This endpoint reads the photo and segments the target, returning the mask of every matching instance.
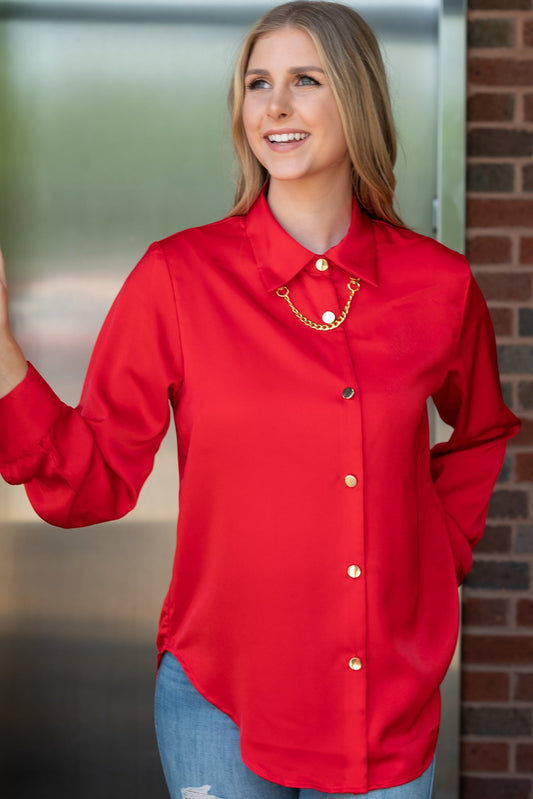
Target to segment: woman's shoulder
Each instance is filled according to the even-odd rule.
[[[189,253],[194,252],[201,257],[212,256],[214,252],[235,246],[236,241],[245,234],[244,216],[229,216],[213,222],[184,229],[158,241],[156,244],[164,251],[166,256],[172,260],[185,252]]]
[[[396,275],[400,270],[406,275],[416,275],[423,280],[464,284],[470,282],[471,272],[466,256],[429,236],[408,228],[403,228],[379,221],[375,221],[374,226],[377,255],[381,266],[385,271],[394,269]]]

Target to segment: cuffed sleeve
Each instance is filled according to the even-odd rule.
[[[472,566],[472,549],[483,534],[490,496],[502,465],[507,440],[517,433],[520,422],[503,403],[499,378],[495,340],[489,313],[483,296],[475,281],[471,278],[465,303],[462,327],[456,345],[453,362],[440,389],[432,398],[442,419],[455,429],[447,442],[436,445],[431,451],[431,470],[434,483],[445,513],[455,558],[459,584],[464,578]]]
[[[25,483],[29,498],[37,513],[48,522],[63,527],[78,527],[121,517],[135,505],[140,490],[152,468],[155,454],[168,427],[170,416],[169,400],[178,394],[181,378],[181,353],[173,287],[162,250],[158,245],[152,245],[128,278],[107,316],[92,355],[79,406],[73,409],[62,402],[32,366],[23,382],[0,401],[0,472],[9,483]]]

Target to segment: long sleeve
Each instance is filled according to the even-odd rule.
[[[92,355],[79,406],[73,409],[62,402],[31,365],[24,381],[0,401],[0,472],[9,483],[25,483],[29,498],[37,513],[48,522],[63,527],[78,527],[121,517],[134,506],[141,488],[152,468],[154,456],[168,427],[170,416],[169,400],[177,394],[180,385],[181,357],[176,309],[171,281],[163,253],[159,245],[152,245],[128,278],[113,305],[102,328]]]
[[[472,549],[483,534],[490,496],[502,465],[507,440],[518,431],[520,422],[503,403],[499,378],[495,340],[488,310],[480,289],[472,277],[468,290],[460,334],[457,340],[453,362],[440,389],[433,398],[438,411],[443,420],[455,429],[448,442],[437,444],[431,451],[431,474],[447,518],[455,554],[458,582],[462,581],[472,566]]]

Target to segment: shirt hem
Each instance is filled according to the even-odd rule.
[[[328,784],[306,778],[282,780],[272,774],[269,770],[255,765],[243,756],[243,763],[258,776],[276,784],[286,787],[300,789],[310,789],[328,793],[338,793],[365,794],[371,791],[390,789],[406,785],[422,776],[430,766],[435,756],[436,744],[428,761],[421,768],[416,770],[411,774],[401,778],[400,782],[395,781],[392,783],[381,781],[369,782],[365,785],[359,785],[352,783],[338,783]]]
[[[382,790],[402,786],[420,777],[430,766],[434,758],[437,743],[438,729],[436,730],[434,743],[431,748],[429,757],[423,761],[422,767],[414,770],[408,774],[401,777],[401,781],[395,781],[391,784],[387,781],[373,781],[363,785],[349,782],[337,783],[328,783],[303,777],[301,779],[297,777],[285,778],[275,773],[270,769],[255,762],[241,752],[242,761],[254,774],[279,786],[298,789],[310,789],[328,793],[341,793],[364,794],[374,790]],[[218,702],[213,700],[208,692],[200,686],[179,649],[167,643],[163,643],[159,646],[157,659],[158,667],[164,652],[169,652],[177,659],[195,690],[207,701],[230,718],[240,730],[239,722],[233,714]]]

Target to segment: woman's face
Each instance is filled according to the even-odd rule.
[[[259,38],[252,51],[245,78],[245,91],[242,114],[244,127],[249,144],[255,156],[268,172],[272,180],[298,180],[322,178],[329,183],[350,174],[350,161],[345,137],[336,101],[323,69],[318,53],[309,35],[304,31],[287,27]]]

